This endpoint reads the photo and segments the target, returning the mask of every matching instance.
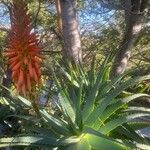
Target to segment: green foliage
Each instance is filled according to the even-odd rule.
[[[49,29],[52,27],[56,26],[56,19],[55,12],[53,6],[49,6],[48,3],[44,2],[46,1],[40,0],[42,1],[32,0],[34,1],[29,1],[29,10],[32,15],[33,24],[37,27],[37,26],[41,26],[39,27]]]
[[[149,116],[150,112],[149,108],[128,106],[129,103],[138,98],[145,97],[149,98],[150,96],[142,93],[146,93],[149,94],[150,90],[149,85],[149,76],[139,77],[139,75],[147,74],[149,71],[149,37],[150,39],[148,25],[145,24],[144,28],[135,44],[135,46],[129,67],[136,67],[137,73],[132,74],[130,78],[127,73],[119,76],[111,81],[109,77],[110,64],[107,59],[103,63],[99,69],[93,60],[91,67],[87,66],[85,70],[82,66],[71,66],[71,65],[63,67],[60,65],[57,66],[57,70],[53,70],[54,74],[53,75],[58,93],[59,100],[54,102],[58,108],[55,110],[50,111],[51,108],[44,107],[39,107],[40,116],[34,116],[31,100],[14,94],[12,91],[2,86],[11,93],[11,96],[0,97],[0,124],[6,124],[9,128],[9,133],[0,139],[0,147],[13,146],[28,146],[28,149],[34,149],[86,150],[96,150],[103,149],[101,150],[140,149],[150,150],[149,141],[137,134],[135,131],[150,126],[150,122],[138,122],[133,119],[143,116]],[[101,7],[97,2],[80,0],[78,4],[78,12],[79,14],[87,8],[89,9],[89,15],[86,13],[78,17],[82,20],[81,25],[82,32],[81,33],[82,47],[84,58],[84,65],[88,65],[91,60],[91,55],[96,55],[95,59],[97,62],[110,53],[116,54],[116,51],[121,41],[125,26],[123,13],[119,11],[115,12],[101,9]],[[28,0],[31,17],[34,26],[39,35],[40,41],[43,46],[43,50],[42,53],[47,55],[53,59],[59,59],[60,55],[54,55],[59,53],[63,48],[61,39],[59,39],[60,33],[58,33],[56,21],[57,17],[54,5],[54,1],[36,0]],[[7,45],[6,38],[8,33],[4,31],[0,31],[0,83],[3,83],[3,77],[5,74],[6,66],[3,59],[2,52],[6,49]],[[1,12],[1,16],[9,15],[6,7],[5,12]],[[95,16],[102,14],[101,19],[98,21]],[[12,131],[14,123],[19,130]],[[51,68],[47,70],[43,66],[44,74],[50,71]],[[17,119],[17,121],[12,123],[8,120],[11,118],[13,120]],[[3,0],[9,5],[10,0]],[[125,90],[132,92],[126,94]],[[84,26],[83,24],[88,22],[88,25]],[[18,121],[20,126],[19,129],[18,127]],[[91,18],[89,16],[91,12]],[[2,91],[0,88],[0,94]],[[22,148],[18,147],[19,150]]]
[[[96,71],[95,70],[94,60],[89,71],[85,71],[81,66],[72,66],[62,67],[58,66],[60,73],[53,71],[53,75],[58,92],[59,101],[56,102],[61,115],[57,115],[53,113],[47,112],[45,108],[39,108],[40,115],[37,121],[31,116],[15,116],[30,123],[28,125],[23,127],[23,134],[8,138],[0,138],[0,147],[13,146],[27,146],[45,148],[52,148],[68,150],[99,150],[100,148],[103,150],[119,150],[140,149],[149,148],[148,141],[134,131],[139,128],[143,128],[149,126],[149,124],[140,124],[131,120],[144,116],[149,116],[150,112],[149,109],[143,108],[144,109],[136,108],[130,108],[127,104],[137,98],[142,97],[150,97],[148,94],[134,94],[124,97],[120,96],[123,91],[141,81],[150,79],[150,76],[131,78],[127,78],[127,74],[122,75],[112,80],[109,80],[109,59],[106,59],[102,64],[100,68]],[[22,107],[32,108],[32,103],[20,96],[18,96],[22,104]]]

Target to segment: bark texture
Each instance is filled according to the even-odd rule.
[[[61,17],[62,23],[62,35],[64,43],[64,47],[63,51],[66,59],[69,61],[77,64],[82,62],[82,57],[81,44],[81,40],[80,38],[79,27],[76,12],[76,0],[60,0],[61,9],[61,13],[60,15],[60,11],[58,15],[62,16]],[[59,7],[59,11],[60,9],[60,7],[58,5],[57,7],[57,11]],[[60,20],[59,18],[59,25],[61,25]],[[59,2],[55,3],[58,4]]]
[[[124,9],[125,11],[126,27],[123,39],[121,43],[120,44],[118,52],[116,55],[113,67],[112,68],[112,77],[114,77],[118,75],[123,73],[125,70],[127,66],[128,61],[131,55],[131,51],[133,47],[135,42],[138,37],[139,34],[142,29],[143,20],[145,12],[144,10],[145,10],[148,3],[148,0],[125,0],[127,1],[122,1],[123,3]]]

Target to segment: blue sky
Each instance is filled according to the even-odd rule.
[[[6,10],[4,6],[5,5],[0,5],[0,25],[8,26],[10,22],[9,21],[9,15],[8,14],[4,14],[5,10]]]
[[[102,8],[99,4],[93,5],[89,7],[89,4],[87,4],[86,6],[85,4],[84,10],[83,8],[80,12],[79,10],[79,18],[81,31],[87,30],[85,31],[89,32],[92,31],[92,30],[96,32],[100,27],[101,25],[105,24],[106,27],[110,25],[109,24],[114,21],[114,18],[112,17],[114,13],[112,10],[111,12],[105,9],[102,9]],[[8,14],[4,14],[5,10],[5,9],[4,5],[0,5],[0,25],[9,26],[10,22],[9,23],[9,18]]]
[[[116,11],[110,11],[107,9],[102,8],[100,4],[98,3],[90,3],[93,1],[89,1],[91,2],[87,4],[84,9],[82,9],[79,13],[79,17],[81,29],[82,31],[82,29],[90,32],[92,31],[96,33],[97,31],[101,29],[102,25],[103,27],[105,26],[106,28],[110,26],[110,24],[113,24],[115,19],[113,18],[115,18],[114,13]]]

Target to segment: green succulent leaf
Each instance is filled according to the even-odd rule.
[[[143,122],[131,122],[127,124],[131,125],[129,126],[135,130],[139,130],[145,128],[150,127],[150,122],[145,122],[141,121]]]
[[[49,126],[53,128],[58,132],[61,134],[66,135],[70,133],[68,129],[67,128],[67,124],[60,119],[58,119],[49,114],[44,110],[40,110],[40,112],[44,120],[45,119],[47,121]]]
[[[79,142],[80,139],[75,137],[65,138],[59,139],[45,136],[37,135],[33,135],[27,136],[29,135],[22,135],[24,136],[20,136],[8,138],[0,138],[0,148],[10,146],[30,146],[37,147],[37,146],[41,147],[45,147],[54,148],[59,146],[63,146]]]
[[[86,103],[83,109],[83,114],[82,112],[83,116],[83,119],[86,120],[89,115],[93,111],[94,105],[94,103],[98,94],[99,89],[104,75],[106,70],[109,68],[108,62],[108,58],[106,58],[106,59],[103,63],[100,68],[100,72],[99,70],[95,83],[92,88],[88,90],[90,90],[88,94],[89,94],[87,98]]]
[[[105,126],[101,126],[98,131],[104,134],[106,134],[113,130],[119,126],[121,126],[121,125],[134,119],[146,116],[149,116],[149,114],[138,113],[140,114],[136,113],[138,114],[133,114],[126,116],[122,116],[116,119],[113,119],[105,124],[103,125]]]
[[[86,135],[86,137],[90,145],[93,149],[100,150],[129,150],[129,147],[128,149],[125,145],[121,144],[117,143],[119,142],[114,142],[104,138],[91,134],[87,134],[89,135]]]
[[[103,122],[107,120],[105,119],[107,119],[119,109],[125,105],[126,104],[130,102],[131,101],[135,100],[137,98],[146,96],[144,97],[150,97],[148,94],[135,94],[124,98],[116,99],[116,102],[112,104],[110,104],[104,111],[102,116],[101,114],[101,118],[98,119],[101,121],[97,121],[94,126],[96,129],[98,126],[102,126],[101,125],[105,123]]]
[[[95,123],[98,117],[101,118],[101,117],[103,113],[107,107],[112,101],[115,98],[124,90],[140,81],[145,80],[150,78],[150,75],[142,77],[138,77],[134,79],[129,79],[129,80],[122,83],[115,88],[109,92],[107,94],[102,100],[98,106],[96,107],[84,121],[85,121],[85,124],[90,125],[96,124]]]

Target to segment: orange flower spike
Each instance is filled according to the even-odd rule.
[[[9,67],[12,71],[12,68],[18,63],[16,62],[12,62],[14,63],[9,63]]]
[[[17,85],[20,86],[24,83],[24,73],[20,68],[20,71],[18,79]]]
[[[30,62],[28,66],[29,70],[29,73],[31,78],[34,78],[33,70],[32,65]]]
[[[35,70],[35,68],[33,68],[33,74],[35,82],[38,83],[38,76]]]
[[[27,91],[26,87],[26,83],[24,82],[21,88],[23,95],[26,96],[26,91]]]
[[[30,92],[32,88],[31,85],[31,81],[30,76],[31,75],[27,74],[27,88],[29,92]]]
[[[35,61],[34,65],[36,69],[39,69],[40,67],[38,63],[36,62]]]
[[[12,74],[12,78],[15,79],[18,75],[17,76],[18,72],[17,71],[13,71]]]
[[[19,86],[16,84],[15,83],[18,95],[20,92],[21,94],[21,90],[20,86]]]
[[[24,60],[24,64],[27,65],[29,61],[27,57],[25,57]]]
[[[38,79],[41,75],[41,70],[38,64],[35,63],[35,71],[38,77]]]
[[[17,61],[19,61],[19,56],[15,56],[15,57],[10,58],[9,61],[11,63]]]
[[[12,7],[11,25],[11,29],[9,33],[9,43],[8,48],[4,54],[8,59],[9,68],[12,70],[12,78],[19,94],[21,93],[25,95],[28,91],[30,92],[32,88],[33,87],[37,84],[41,77],[41,74],[40,65],[42,61],[42,57],[40,53],[42,47],[38,45],[38,39],[37,34],[32,31],[34,31],[30,19],[30,17],[27,11],[27,4],[26,0],[12,0]]]
[[[36,62],[39,64],[41,64],[42,60],[39,58],[35,57],[34,60]]]
[[[12,57],[16,55],[16,52],[8,52],[10,51],[6,52],[5,51],[4,56],[8,57]]]
[[[13,65],[12,71],[18,70],[21,66],[22,62],[19,61],[14,67]]]

